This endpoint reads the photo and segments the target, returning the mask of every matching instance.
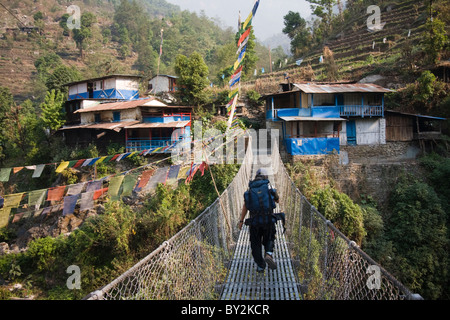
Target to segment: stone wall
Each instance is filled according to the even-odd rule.
[[[347,154],[349,161],[363,163],[372,163],[376,160],[389,160],[394,161],[395,159],[400,160],[414,160],[420,151],[419,147],[413,142],[387,142],[389,143],[378,145],[347,146],[341,146],[340,149],[341,154]]]
[[[369,146],[356,146],[352,147],[348,146],[342,147],[340,154],[313,156],[301,156],[291,157],[291,163],[300,161],[306,165],[313,173],[316,179],[323,185],[333,182],[334,186],[340,191],[345,193],[350,196],[353,200],[359,202],[363,197],[371,196],[378,204],[381,210],[387,205],[390,192],[402,174],[409,173],[420,177],[423,173],[422,169],[415,159],[415,146],[410,143],[388,143],[387,145]],[[348,158],[347,161],[343,161],[343,154],[347,154]]]

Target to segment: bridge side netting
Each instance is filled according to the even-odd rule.
[[[92,300],[102,299],[109,300],[179,300],[192,299],[196,300],[213,299],[218,299],[220,294],[215,288],[224,281],[227,271],[226,266],[233,255],[233,245],[237,240],[239,233],[237,227],[239,217],[243,203],[243,194],[247,188],[252,169],[253,155],[251,151],[251,143],[248,143],[247,151],[243,159],[239,170],[232,182],[220,197],[201,214],[178,233],[119,277],[101,289],[88,295],[85,299]]]

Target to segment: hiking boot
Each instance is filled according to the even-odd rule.
[[[266,253],[265,258],[265,262],[266,262],[268,267],[273,270],[275,270],[277,268],[277,264],[276,263],[273,259],[272,255]]]

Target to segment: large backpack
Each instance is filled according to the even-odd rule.
[[[273,212],[273,210],[276,206],[272,193],[271,189],[269,187],[269,180],[254,180],[249,183],[249,188],[247,192],[245,192],[244,197],[247,209],[250,211],[250,216],[261,215],[271,215]]]
[[[275,190],[269,187],[269,180],[254,180],[249,183],[249,189],[244,194],[244,198],[247,209],[250,211],[250,218],[245,220],[245,224],[249,226],[260,227],[267,228],[272,223],[276,223],[278,220],[282,221],[284,228],[285,218],[284,213],[273,214],[273,209],[277,208],[274,198]]]

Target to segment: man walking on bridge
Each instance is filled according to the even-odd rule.
[[[244,193],[244,203],[241,214],[239,225],[239,229],[241,229],[248,210],[250,213],[250,218],[245,221],[245,224],[249,226],[250,230],[250,239],[252,255],[257,266],[257,272],[264,272],[266,265],[272,270],[277,268],[276,262],[273,259],[273,253],[276,230],[275,224],[277,220],[273,215],[273,211],[277,205],[274,203],[279,201],[279,197],[275,189],[272,188],[268,179],[268,173],[266,169],[262,168],[257,171],[254,181],[249,182],[249,190]],[[262,246],[264,246],[265,254],[263,258],[262,251]]]

